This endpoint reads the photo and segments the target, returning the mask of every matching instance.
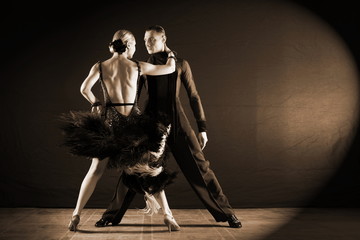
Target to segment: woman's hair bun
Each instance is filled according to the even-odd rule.
[[[112,41],[110,44],[110,45],[114,50],[116,52],[120,53],[120,54],[124,52],[125,52],[127,46],[125,45],[121,39],[119,39]]]

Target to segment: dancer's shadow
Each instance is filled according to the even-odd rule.
[[[115,226],[109,225],[102,228],[109,228],[109,227],[113,228],[130,227],[134,227],[138,228],[143,227],[160,227],[165,229],[160,229],[144,230],[146,231],[140,230],[118,230],[111,231],[105,230],[106,231],[99,230],[93,231],[95,230],[84,230],[78,229],[77,232],[90,234],[93,233],[131,233],[135,234],[142,233],[157,233],[168,232],[168,230],[164,224],[138,224],[135,223],[131,224],[127,224],[113,225]],[[194,228],[203,228],[222,227],[228,227],[226,226],[215,224],[183,224],[179,226],[181,227]]]

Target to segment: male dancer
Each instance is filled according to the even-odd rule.
[[[148,99],[145,111],[146,113],[155,115],[159,113],[165,113],[170,119],[172,127],[170,135],[167,143],[176,161],[187,180],[204,205],[217,222],[228,222],[230,227],[234,228],[238,228],[242,227],[222,190],[214,173],[209,167],[209,161],[205,159],[204,155],[202,151],[205,146],[207,141],[206,128],[206,120],[200,98],[197,91],[189,64],[186,60],[177,58],[177,70],[173,73],[168,75],[154,76],[146,76],[146,82],[148,90]],[[109,224],[116,225],[120,222],[136,193],[124,185],[120,176],[116,192],[110,204],[100,220],[94,225],[98,227],[102,227]],[[167,53],[165,52],[166,40],[166,36],[164,28],[158,25],[149,27],[146,31],[144,39],[147,50],[151,55],[148,61],[153,64],[165,64],[167,59]],[[199,133],[197,138],[186,116],[179,98],[179,93],[182,82],[187,92],[192,110],[197,123]],[[139,87],[141,92],[142,83]]]

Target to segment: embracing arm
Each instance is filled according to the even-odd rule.
[[[168,57],[167,61],[165,65],[155,65],[150,63],[144,62],[138,62],[140,63],[141,71],[143,75],[162,75],[169,74],[175,72],[176,68],[176,58],[173,52],[171,51],[169,52],[168,53]]]
[[[99,67],[98,63],[94,65],[93,65],[88,75],[85,79],[81,85],[80,90],[81,94],[92,104],[99,102],[99,101],[95,96],[91,90],[97,81],[99,77]]]

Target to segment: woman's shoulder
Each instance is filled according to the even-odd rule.
[[[101,67],[101,61],[98,61],[91,66],[91,71],[99,71],[99,70]]]
[[[140,61],[136,59],[130,59],[135,65],[136,68],[140,75],[141,71],[141,61]]]
[[[140,66],[138,65],[142,62],[136,59],[132,59],[134,58],[130,59],[129,58],[130,62],[134,63],[132,65],[136,64],[134,65],[138,66]]]

